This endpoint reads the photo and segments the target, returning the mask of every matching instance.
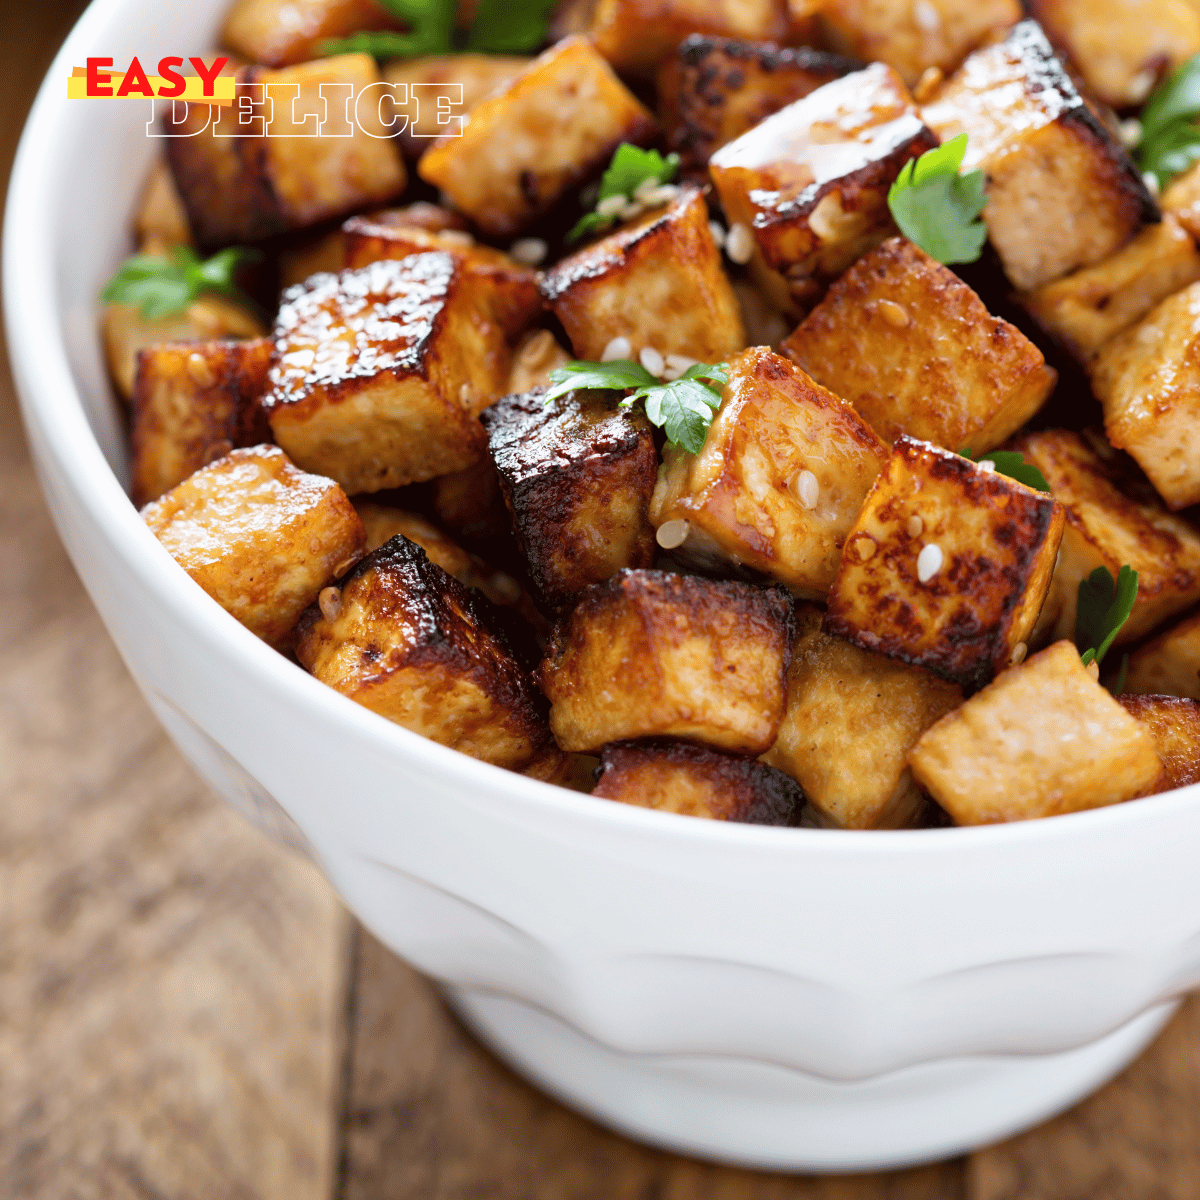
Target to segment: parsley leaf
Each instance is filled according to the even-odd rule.
[[[103,290],[101,298],[106,303],[137,307],[144,318],[155,319],[185,310],[204,291],[216,293],[256,311],[258,306],[234,284],[234,278],[240,266],[261,260],[261,251],[245,247],[229,247],[202,261],[190,247],[175,244],[172,248],[173,261],[146,255],[135,255],[125,261]]]
[[[644,399],[646,415],[653,425],[663,428],[669,441],[694,454],[702,449],[715,412],[722,402],[721,388],[728,382],[727,364],[693,364],[675,381],[660,381],[639,363],[627,359],[604,363],[573,360],[550,374],[551,386],[544,398],[546,403],[576,389],[634,390],[621,401],[621,407],[630,407]]]
[[[595,202],[597,206],[611,197],[620,196],[629,199],[640,185],[650,179],[657,179],[660,184],[670,183],[676,176],[680,163],[680,156],[673,152],[664,157],[655,150],[645,150],[628,143],[621,143],[615,152],[602,178]],[[566,241],[571,243],[588,233],[609,227],[616,222],[617,216],[594,211],[584,215],[567,234]]]
[[[967,137],[965,133],[905,164],[889,191],[888,205],[902,233],[933,258],[945,265],[978,261],[987,237],[987,227],[977,219],[988,201],[985,195],[986,175],[981,169],[961,175],[959,171],[967,148]]]
[[[1044,476],[1037,467],[1024,461],[1022,453],[1015,451],[993,451],[982,454],[976,461],[970,449],[966,448],[961,452],[961,456],[980,463],[991,461],[994,465],[997,473],[1013,479],[1033,489],[1047,493],[1051,490]]]
[[[556,0],[482,0],[470,27],[465,48],[475,52],[498,54],[522,54],[534,51],[546,41],[549,18]]]
[[[1176,175],[1180,174],[1200,159],[1200,129],[1193,123],[1200,114],[1200,54],[1197,54],[1171,74],[1151,95],[1141,114],[1142,136],[1134,156],[1143,172],[1154,174],[1160,186],[1164,186]]]
[[[1076,644],[1087,647],[1082,655],[1084,665],[1102,661],[1119,632],[1131,615],[1138,591],[1138,574],[1127,564],[1120,569],[1115,585],[1110,570],[1101,566],[1079,583],[1076,623]]]

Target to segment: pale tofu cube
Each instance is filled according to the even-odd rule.
[[[578,359],[599,361],[610,341],[621,336],[630,342],[632,359],[646,347],[706,363],[721,362],[746,344],[738,300],[723,269],[721,254],[710,231],[707,207],[700,191],[688,188],[672,206],[641,218],[560,261],[541,277],[541,292],[566,331]]]
[[[622,141],[644,146],[654,141],[659,130],[653,116],[617,78],[612,69],[586,39],[570,37],[551,47],[503,90],[479,102],[459,136],[442,136],[422,156],[417,170],[422,179],[442,189],[456,209],[468,215],[488,235],[499,238],[515,234],[554,205],[558,199],[599,171]]]
[[[915,777],[958,825],[980,825],[1049,817],[1123,802],[1153,790],[1164,771],[1152,736],[1087,672],[1074,645],[1063,640],[1009,670],[927,731],[908,756]]]
[[[1099,263],[1125,245],[1145,224],[1157,221],[1160,213],[1139,171],[1126,152],[1082,98],[1036,21],[1018,23],[1005,41],[975,51],[922,109],[924,119],[943,143],[965,132],[969,138],[961,170],[986,171],[988,204],[983,213],[991,241],[1011,282],[1023,292],[1038,288],[1077,269]]]
[[[135,218],[135,232],[139,243],[151,239],[159,240],[169,245],[192,245],[192,238],[187,216],[173,178],[165,160],[157,159],[143,188]]]
[[[363,551],[365,536],[361,522],[341,488],[331,480],[297,470],[277,446],[259,446],[235,451],[202,469],[142,510],[142,518],[166,549],[203,590],[262,640],[282,650],[290,647],[298,619],[327,583],[354,563]]]
[[[227,13],[221,31],[221,41],[249,61],[277,67],[301,63],[318,56],[325,40],[347,37],[359,31],[396,30],[402,27],[377,0],[234,0]]]
[[[310,607],[301,620],[296,647],[297,659],[318,679],[363,706],[413,732],[494,765],[519,770],[528,765],[549,741],[532,682],[505,644],[486,626],[466,588],[429,559],[421,547],[399,535],[360,562],[323,604]]]
[[[1131,655],[1125,682],[1125,693],[1175,696],[1200,701],[1200,613],[1196,613],[1167,629]]]
[[[1026,649],[1052,578],[1064,522],[1063,508],[1049,496],[931,444],[902,435],[849,532],[837,577],[831,592],[824,629],[855,644],[928,669],[971,688],[981,687]]]
[[[1151,794],[1158,794],[1200,783],[1200,705],[1194,700],[1171,696],[1149,695],[1123,695],[1117,698],[1121,706],[1150,733],[1165,770]]]
[[[961,688],[928,672],[861,648],[822,632],[822,613],[810,606],[797,613],[798,632],[788,676],[787,712],[776,743],[762,760],[785,771],[800,784],[809,802],[831,826],[854,829],[903,828],[918,825],[925,812],[925,799],[912,778],[907,755],[924,732],[963,701]]]
[[[550,725],[559,746],[568,751],[597,752],[608,742],[656,737],[690,740],[738,754],[760,755],[774,743],[785,713],[786,679],[795,629],[791,600],[783,590],[647,570],[627,570],[585,591],[576,607],[555,626],[538,679],[551,704]]]
[[[771,350],[755,347],[733,359],[722,403],[697,456],[668,443],[650,513],[661,543],[677,561],[725,572],[743,565],[785,584],[801,597],[824,600],[837,573],[844,542],[870,488],[888,460],[887,448],[853,409]]]
[[[822,301],[783,344],[782,350],[812,378],[849,403],[887,443],[904,433],[956,451],[969,446],[976,454],[996,447],[1039,411],[1058,379],[1040,352],[1014,325],[990,315],[979,297],[951,271],[904,238],[892,238],[860,259],[830,290]]]

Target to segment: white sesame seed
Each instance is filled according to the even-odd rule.
[[[459,230],[449,229],[440,231],[439,238],[443,243],[464,248],[472,248],[475,244],[475,238],[468,232]]]
[[[645,206],[641,203],[637,201],[628,201],[622,208],[619,213],[622,220],[631,220],[641,215],[645,210]]]
[[[847,549],[850,555],[851,561],[860,564],[866,563],[874,556],[878,549],[878,545],[873,537],[866,533],[860,533],[848,544]]]
[[[878,311],[887,323],[896,328],[906,328],[911,322],[911,318],[906,308],[895,302],[887,299],[878,301]]]
[[[804,469],[794,474],[789,481],[789,491],[802,507],[807,510],[811,510],[816,507],[820,494],[820,486],[817,478],[811,470]]]
[[[1020,665],[1025,659],[1028,652],[1028,648],[1027,644],[1023,642],[1019,642],[1014,648],[1010,657],[1010,665],[1015,666]]]
[[[465,407],[470,407],[473,399],[474,393],[472,386],[468,383],[464,382],[460,387],[459,395],[460,403]]]
[[[655,377],[662,377],[664,372],[665,364],[662,354],[652,347],[648,346],[640,350],[639,359],[642,366]]]
[[[637,185],[632,194],[632,198],[640,202],[648,203],[650,194],[654,192],[662,183],[657,177],[652,176],[647,178]]]
[[[595,210],[599,215],[614,217],[618,215],[628,202],[627,196],[622,195],[612,195],[598,202]]]
[[[531,237],[518,240],[512,244],[509,251],[510,255],[519,262],[531,266],[538,266],[545,258],[548,251],[548,246],[545,240]]]
[[[725,252],[734,263],[743,264],[748,263],[753,254],[754,246],[754,241],[751,229],[742,223],[735,223],[729,228],[725,242]]]
[[[632,347],[628,338],[619,336],[613,338],[606,346],[601,356],[601,362],[607,362],[629,359],[632,353]]]
[[[718,249],[723,249],[726,239],[726,232],[725,227],[715,220],[711,220],[707,223],[714,242]]]
[[[679,198],[681,190],[677,185],[669,184],[662,184],[641,198],[648,206],[660,206],[672,203]]]
[[[1099,681],[1100,669],[1098,661],[1093,660],[1085,669],[1093,681]]]
[[[935,32],[941,27],[941,18],[936,8],[927,0],[917,0],[914,9],[914,16],[919,27],[926,32]]]
[[[324,619],[331,622],[336,620],[340,614],[342,606],[342,594],[340,589],[334,585],[325,588],[319,593],[318,604]]]
[[[918,579],[921,584],[926,584],[939,573],[943,565],[944,557],[942,549],[935,543],[929,543],[923,547],[918,557],[917,566]]]
[[[1152,172],[1146,172],[1143,176],[1144,184],[1154,199],[1158,199],[1161,191],[1159,180],[1156,174]]]
[[[489,577],[489,584],[497,602],[509,605],[516,604],[521,596],[521,585],[507,573],[496,571]]]
[[[1136,105],[1145,100],[1153,89],[1158,77],[1156,72],[1149,68],[1140,72],[1131,79],[1127,86],[1127,96],[1132,105]]]
[[[980,470],[986,473],[994,473],[996,469],[996,465],[994,461],[990,459],[983,459],[978,462],[977,465]]]
[[[656,532],[656,539],[659,546],[666,550],[671,550],[679,547],[687,540],[690,530],[690,523],[685,519],[674,519],[663,523]]]
[[[906,531],[909,537],[915,538],[920,536],[924,530],[924,522],[921,516],[914,514],[908,520],[906,527]]]
[[[663,373],[663,379],[673,380],[680,378],[689,368],[696,364],[698,360],[686,356],[675,354],[667,354],[665,358],[665,367]]]
[[[1141,121],[1136,118],[1129,118],[1119,122],[1119,131],[1121,140],[1127,149],[1134,150],[1141,144],[1144,132]]]

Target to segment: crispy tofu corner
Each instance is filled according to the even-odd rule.
[[[1150,733],[1164,768],[1163,774],[1154,789],[1155,794],[1200,783],[1200,703],[1193,699],[1156,695],[1121,695],[1117,703]]]

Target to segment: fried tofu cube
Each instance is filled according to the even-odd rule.
[[[1193,606],[1200,598],[1200,533],[1149,497],[1135,497],[1122,490],[1123,482],[1114,467],[1078,434],[1059,429],[1022,436],[1013,445],[1042,473],[1067,515],[1060,556],[1039,629],[1057,639],[1074,638],[1079,583],[1102,565],[1116,578],[1121,566],[1128,564],[1139,573],[1139,588],[1132,614],[1116,639],[1116,646],[1136,641],[1163,622]]]
[[[1200,705],[1195,700],[1170,696],[1148,695],[1121,695],[1117,701],[1125,711],[1144,726],[1154,740],[1156,749],[1165,771],[1152,793],[1157,794],[1200,783]]]
[[[330,475],[353,494],[401,486],[469,467],[485,455],[486,441],[476,417],[501,391],[510,365],[508,295],[467,270],[461,258],[446,252],[431,252],[314,278],[287,293],[276,320],[275,349],[264,406],[276,440],[301,467]]]
[[[296,646],[297,659],[318,679],[367,708],[413,732],[494,765],[519,770],[528,765],[548,742],[536,695],[528,677],[505,644],[487,628],[466,588],[429,559],[421,547],[399,535],[358,563],[325,604],[311,606],[301,619]]]
[[[900,437],[848,535],[839,571],[831,592],[824,629],[855,644],[927,669],[970,688],[982,687],[1026,648],[1051,582],[1064,524],[1063,508],[1049,496],[949,452],[905,435]]]
[[[198,241],[205,245],[253,241],[285,231],[304,229],[326,220],[390,200],[406,188],[406,169],[380,118],[377,104],[355,103],[351,121],[330,96],[321,97],[321,86],[350,85],[356,98],[381,79],[372,57],[352,54],[271,70],[252,66],[237,73],[239,103],[215,110],[211,121],[204,106],[192,106],[186,124],[172,132],[192,135],[167,137],[167,155],[179,193]],[[251,105],[251,122],[258,119],[265,137],[237,126],[243,102]],[[335,127],[319,130],[321,119]]]
[[[1038,20],[1051,41],[1063,51],[1097,100],[1117,110],[1142,106],[1157,82],[1200,50],[1200,18],[1186,0],[1028,0],[1029,15]]]
[[[511,521],[501,493],[498,475],[485,446],[482,457],[467,468],[435,478],[431,483],[433,508],[440,522],[467,538],[486,542],[511,536]]]
[[[708,748],[680,742],[654,741],[646,742],[619,742],[606,746],[601,753],[599,777],[591,793],[595,797],[681,815],[731,822],[783,826],[789,824],[804,804],[804,792],[790,776],[762,762],[727,755]]]
[[[1197,165],[1174,179],[1162,193],[1161,206],[1163,213],[1175,218],[1184,229],[1196,240],[1200,243],[1200,165]],[[1199,7],[1200,0],[1196,0]]]
[[[742,564],[783,583],[804,598],[824,600],[837,572],[844,541],[874,480],[888,460],[887,448],[850,406],[820,386],[782,357],[764,348],[749,349],[732,361],[722,403],[698,455],[668,443],[650,511],[660,544],[678,561],[710,569],[729,569]]]
[[[221,41],[249,61],[277,67],[301,63],[318,56],[325,40],[342,38],[361,31],[394,30],[401,28],[384,6],[373,0],[235,0],[227,12],[221,31]]]
[[[242,342],[225,341],[157,345],[140,352],[131,409],[132,497],[138,508],[160,497],[195,471],[234,449],[269,442],[272,435],[261,406],[272,347],[268,338]]]
[[[818,4],[818,26],[824,41],[836,50],[866,62],[881,61],[895,69],[909,86],[914,88],[925,72],[933,67],[947,74],[957,67],[966,55],[998,32],[1006,31],[1018,22],[1023,14],[1019,0],[924,0],[916,5],[907,0],[825,0]]]
[[[859,257],[897,231],[886,202],[889,189],[906,162],[937,146],[937,138],[923,121],[902,79],[889,67],[878,63],[829,83],[774,114],[712,154],[709,170],[732,228],[738,224],[753,232],[755,246],[750,266],[761,284],[769,287],[776,302],[803,313],[815,303],[827,285]]]
[[[353,564],[363,551],[365,536],[362,524],[341,488],[334,481],[297,470],[279,448],[265,445],[237,450],[201,469],[141,511],[144,521],[190,577],[227,611],[265,642],[279,649],[289,649],[298,619],[329,581]]]
[[[951,271],[905,238],[894,238],[860,258],[781,347],[812,378],[848,402],[887,443],[904,433],[955,450],[970,446],[976,453],[993,449],[1029,420],[1047,399],[1058,377],[1039,351],[1014,325],[990,315],[979,297]]]
[[[491,455],[517,540],[525,556],[532,581],[546,604],[555,609],[569,604],[582,589],[609,578],[620,569],[651,567],[655,556],[654,532],[647,515],[659,465],[651,428],[643,411],[619,408],[611,392],[574,391],[546,405],[542,388],[523,395],[509,395],[481,414]]]
[[[479,102],[460,136],[442,136],[424,153],[417,170],[422,179],[442,189],[457,209],[471,217],[484,233],[497,238],[512,236],[550,208],[559,198],[604,167],[619,144],[649,145],[658,134],[657,121],[618,79],[611,68],[586,39],[570,37],[550,48],[502,91]]]
[[[572,358],[561,346],[549,330],[537,329],[527,334],[515,348],[505,394],[521,394],[542,386],[550,386],[550,373],[566,364]]]
[[[1124,246],[1144,225],[1159,220],[1159,210],[1130,156],[1084,101],[1036,21],[1018,23],[1005,41],[975,51],[922,109],[924,118],[944,143],[964,132],[969,135],[962,171],[986,171],[988,204],[983,213],[990,239],[1011,282],[1023,292],[1038,288],[1082,267],[1096,265]]]
[[[914,776],[958,825],[992,824],[1054,816],[1120,803],[1149,792],[1164,772],[1151,734],[1124,710],[1088,672],[1072,642],[1060,641],[1003,674],[925,733],[908,756]]]
[[[806,46],[791,47],[695,34],[687,38],[663,63],[657,76],[660,113],[669,148],[680,154],[685,169],[704,167],[717,149],[754,127],[767,116],[808,95],[817,88],[858,68],[860,63]]]
[[[586,590],[575,608],[555,625],[539,675],[540,686],[551,702],[550,725],[559,746],[567,751],[596,752],[612,741],[659,737],[694,741],[733,753],[758,756],[774,743],[785,714],[786,680],[795,628],[791,599],[783,590],[647,570],[626,570]]]
[[[1137,461],[1169,508],[1179,510],[1200,502],[1200,281],[1158,304],[1141,322],[1108,344],[1097,357],[1092,374],[1093,390],[1104,406],[1106,435],[1113,446],[1126,451]]]
[[[1070,351],[1086,367],[1110,341],[1145,317],[1156,305],[1200,279],[1200,256],[1192,238],[1169,214],[1159,224],[1148,226],[1128,245],[1100,263],[1020,296],[1021,302],[1042,327]]]
[[[926,730],[963,702],[961,688],[926,671],[858,647],[822,632],[822,612],[809,605],[797,613],[797,637],[788,674],[787,712],[776,743],[762,759],[798,780],[808,801],[831,826],[855,829],[902,828],[918,825],[924,815],[925,799],[913,780],[907,755]]]
[[[190,226],[172,176],[165,160],[159,159],[155,163],[144,186],[135,217],[135,232],[139,243],[151,239],[160,240],[168,245],[192,245]]]
[[[1200,701],[1200,613],[1195,613],[1167,629],[1131,655],[1125,682],[1125,693],[1132,694],[1168,695]]]
[[[700,191],[687,188],[673,205],[639,219],[560,261],[540,278],[542,294],[566,330],[578,359],[598,361],[613,338],[622,337],[629,341],[634,359],[644,347],[706,363],[720,362],[746,345],[738,302],[709,227],[707,207]]]

